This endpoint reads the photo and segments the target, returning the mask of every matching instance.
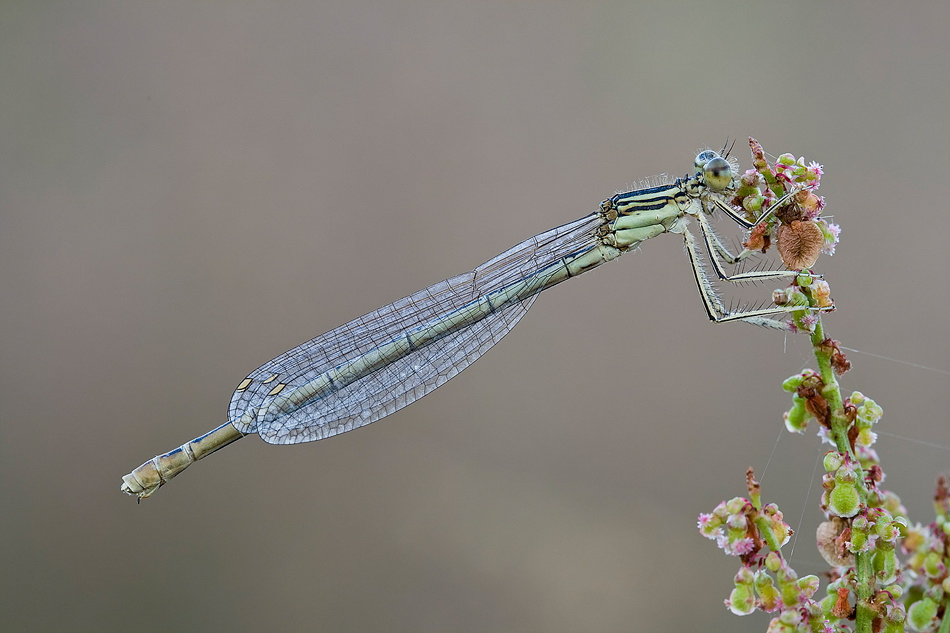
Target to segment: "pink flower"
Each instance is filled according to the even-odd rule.
[[[755,545],[753,539],[746,537],[745,538],[741,538],[732,543],[732,554],[738,556],[746,555],[755,551]]]

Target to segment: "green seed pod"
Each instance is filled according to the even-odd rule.
[[[808,575],[801,578],[796,582],[801,591],[806,597],[811,598],[818,589],[820,585],[820,581],[818,577],[814,575]]]
[[[733,515],[743,512],[748,502],[745,498],[739,497],[735,497],[726,503],[726,510],[728,514]]]
[[[793,406],[785,413],[783,417],[787,431],[795,433],[802,433],[807,426],[808,421],[810,417],[807,411],[805,399],[796,395],[793,398]]]
[[[772,611],[776,609],[778,605],[780,597],[773,580],[765,571],[756,572],[754,585],[756,593],[758,596],[761,607],[767,611]]]
[[[795,166],[797,162],[793,154],[789,153],[785,153],[776,158],[776,166],[781,165],[788,167]]]
[[[856,515],[861,508],[861,502],[860,495],[856,486],[852,484],[842,483],[838,483],[830,493],[829,498],[828,509],[831,514],[847,518]]]
[[[849,546],[849,550],[852,552],[864,551],[868,541],[868,536],[866,532],[856,530],[852,530]]]
[[[918,631],[923,631],[929,628],[937,613],[938,605],[933,599],[925,597],[912,605],[908,612],[908,623],[913,630]]]
[[[787,392],[794,393],[802,383],[806,377],[800,373],[787,378],[782,384],[782,389]]]
[[[844,463],[844,456],[835,451],[830,451],[824,456],[823,463],[826,472],[833,472],[838,470]]]
[[[874,569],[880,582],[885,583],[893,582],[896,578],[899,567],[899,562],[895,550],[892,548],[878,551],[874,557],[873,563]]]
[[[729,601],[729,608],[735,615],[747,615],[754,612],[756,603],[753,589],[751,584],[737,585],[730,594]]]
[[[943,564],[941,555],[936,552],[929,552],[925,557],[923,563],[923,568],[928,577],[932,578],[936,578],[944,574],[946,570]]]
[[[836,484],[853,484],[856,482],[857,476],[854,470],[849,465],[838,469],[834,476]]]
[[[763,195],[751,195],[743,199],[742,204],[743,208],[748,211],[757,214],[762,209],[765,199]]]
[[[833,615],[833,610],[837,600],[837,597],[830,589],[828,595],[820,601],[821,610],[825,618],[832,621],[837,620],[837,616]]]

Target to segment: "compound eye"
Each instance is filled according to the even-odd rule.
[[[712,160],[718,157],[717,153],[711,150],[706,150],[699,153],[696,157],[694,163],[695,173],[698,175],[702,174],[707,163]]]
[[[703,172],[704,180],[707,186],[714,191],[722,191],[731,185],[733,180],[732,176],[731,167],[727,161],[718,155],[706,162],[703,168]]]

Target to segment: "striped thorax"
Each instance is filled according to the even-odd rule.
[[[679,178],[669,184],[617,194],[602,203],[601,210],[607,221],[603,235],[604,243],[624,251],[635,248],[642,242],[665,232],[681,233],[686,224],[686,215],[696,216],[701,212],[711,213],[705,203],[712,195],[724,200],[724,193],[735,188],[735,183],[730,164],[715,152],[706,150],[696,156],[694,174]]]

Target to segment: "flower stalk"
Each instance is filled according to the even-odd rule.
[[[838,342],[827,336],[820,316],[834,308],[828,283],[810,270],[820,252],[833,253],[840,229],[819,217],[825,201],[814,193],[822,174],[821,166],[785,154],[770,166],[760,145],[750,138],[755,169],[743,173],[733,206],[763,219],[750,232],[745,248],[765,251],[774,242],[787,268],[801,271],[787,288],[775,291],[772,298],[777,305],[798,307],[787,324],[788,330],[808,334],[818,370],[806,369],[784,381],[783,388],[792,395],[792,406],[783,416],[788,431],[802,434],[811,420],[819,423],[818,435],[834,448],[825,454],[820,507],[826,518],[817,531],[818,551],[829,565],[825,598],[814,597],[820,583],[815,575],[799,578],[780,552],[792,533],[776,504],[763,504],[762,491],[750,468],[746,476],[749,496],[720,503],[712,513],[700,515],[699,530],[728,554],[739,557],[741,565],[726,605],[737,615],[748,615],[758,610],[776,614],[769,623],[768,633],[819,632],[899,633],[906,630],[950,633],[950,475],[939,478],[935,499],[936,521],[926,526],[911,523],[897,495],[880,487],[885,475],[873,446],[878,437],[872,430],[884,414],[880,406],[859,391],[843,398],[838,378],[851,367]],[[903,562],[898,558],[901,551],[909,557]],[[770,207],[775,200],[787,201]]]

